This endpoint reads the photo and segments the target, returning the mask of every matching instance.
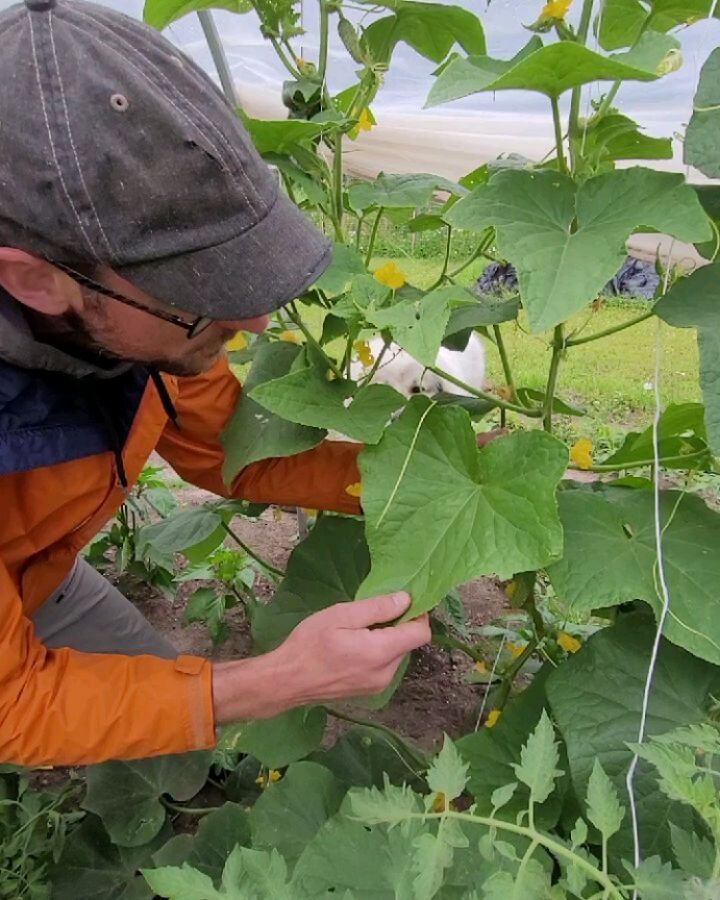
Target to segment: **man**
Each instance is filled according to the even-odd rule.
[[[156,449],[186,479],[211,491],[260,501],[359,512],[344,488],[358,480],[355,445],[330,442],[293,458],[268,460],[248,466],[228,489],[222,481],[220,435],[241,391],[224,360],[223,344],[240,329],[260,332],[272,312],[301,293],[324,270],[330,253],[325,241],[279,191],[226,102],[203,73],[159,35],[130,19],[80,0],[28,0],[0,15],[0,627],[0,760],[24,764],[78,764],[212,747],[221,722],[272,716],[297,705],[379,691],[389,683],[403,655],[430,639],[427,619],[374,629],[401,616],[410,599],[402,593],[333,607],[305,620],[276,651],[256,658],[219,664],[177,653],[78,553],[118,509],[150,453]]]

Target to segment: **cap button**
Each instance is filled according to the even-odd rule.
[[[45,12],[53,8],[57,5],[57,0],[25,0],[26,7],[31,11]]]

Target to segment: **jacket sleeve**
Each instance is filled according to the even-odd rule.
[[[219,438],[233,412],[241,394],[240,385],[223,357],[209,372],[202,375],[177,379],[178,391],[176,401],[178,424],[168,423],[157,448],[161,456],[187,481],[216,494],[257,502],[296,506],[355,514],[360,512],[359,500],[347,493],[347,487],[360,481],[356,457],[362,445],[349,442],[325,441],[312,449],[286,458],[273,458],[250,464],[238,474],[229,487],[223,482],[222,469],[225,455]]]
[[[29,766],[90,764],[110,759],[131,759],[214,747],[215,737],[210,662],[197,657],[181,656],[174,661],[155,657],[83,653],[69,649],[50,649],[36,639],[31,621],[24,615],[21,599],[4,565],[0,567],[0,761]]]

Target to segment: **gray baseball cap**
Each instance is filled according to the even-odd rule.
[[[28,0],[0,14],[0,245],[17,247],[45,258],[72,265],[81,262],[106,264],[143,290],[181,310],[216,318],[245,318],[273,311],[302,293],[326,269],[330,256],[330,243],[282,193],[270,169],[258,155],[238,118],[216,86],[196,65],[157,32],[135,20],[84,0]]]

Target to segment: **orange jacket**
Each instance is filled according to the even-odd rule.
[[[68,574],[76,556],[118,510],[125,498],[112,452],[105,450],[76,457],[83,442],[92,447],[92,434],[80,419],[69,427],[67,409],[57,411],[58,376],[13,368],[6,370],[19,377],[5,391],[0,380],[0,427],[5,420],[6,433],[0,428],[0,485],[0,760],[29,765],[94,763],[110,758],[135,758],[211,747],[215,742],[210,663],[201,657],[183,656],[174,661],[151,657],[84,653],[69,649],[48,649],[35,638],[29,617]],[[179,427],[170,423],[156,386],[146,375],[122,437],[122,459],[129,484],[134,482],[152,451],[156,449],[184,479],[224,496],[356,513],[359,505],[344,489],[359,479],[356,463],[357,445],[331,441],[293,457],[255,462],[240,473],[228,491],[221,478],[223,452],[218,439],[239,397],[239,384],[223,359],[203,376],[179,378],[163,376],[163,382],[177,411]],[[41,459],[50,440],[63,460],[33,467],[32,459]],[[16,409],[21,399],[30,414],[20,434]],[[25,465],[9,465],[12,447],[21,447]],[[39,404],[32,393],[40,382],[51,400]]]

